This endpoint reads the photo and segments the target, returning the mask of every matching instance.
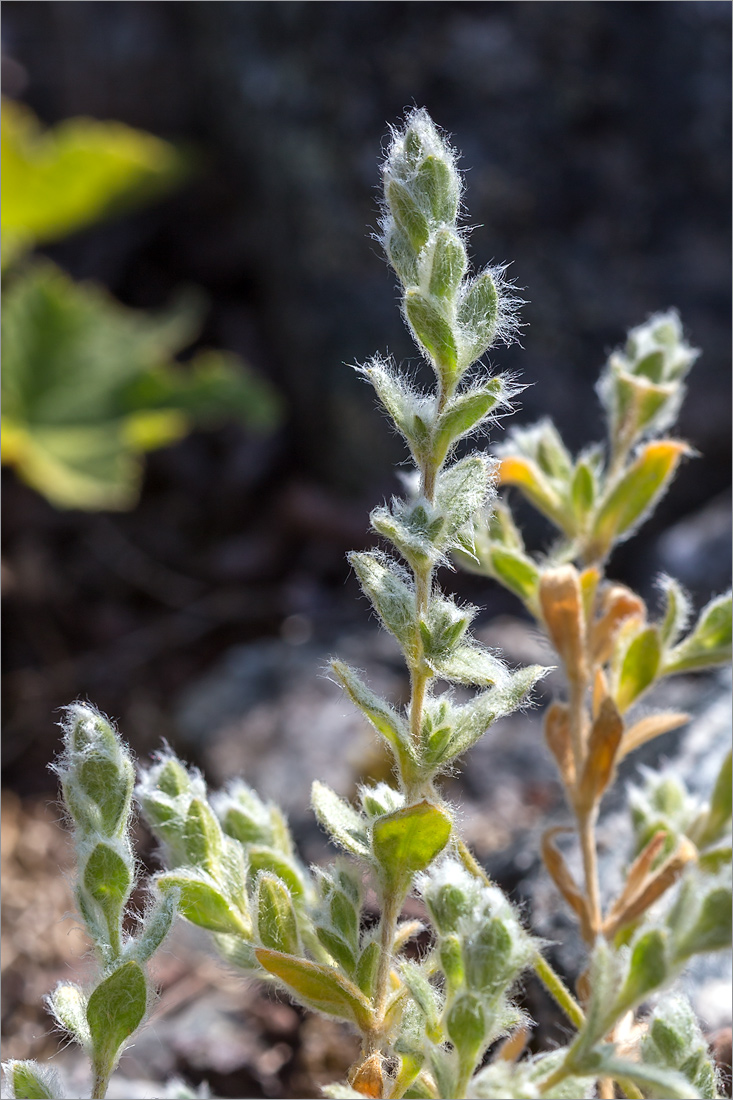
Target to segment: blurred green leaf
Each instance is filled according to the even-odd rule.
[[[731,594],[726,594],[712,599],[701,612],[697,623],[691,633],[665,656],[662,670],[664,675],[695,670],[729,662],[731,657],[732,614]]]
[[[38,242],[54,241],[100,219],[165,192],[186,173],[185,159],[172,145],[152,135],[117,122],[104,122],[87,118],[68,119],[45,132],[30,108],[10,100],[2,101],[2,191],[1,212],[4,264],[9,263]]]
[[[619,674],[618,683],[615,693],[615,699],[620,712],[624,713],[633,702],[654,682],[659,669],[661,653],[659,634],[656,627],[652,626],[643,630],[633,638],[624,655]]]
[[[364,994],[354,985],[331,968],[265,948],[258,948],[255,953],[258,960],[265,969],[284,983],[297,1001],[313,1009],[338,1018],[353,1021],[360,1029],[367,1030],[374,1024],[372,1009]]]
[[[3,301],[2,328],[4,359],[2,378],[3,424],[3,461],[15,466],[20,476],[57,506],[90,509],[124,509],[135,505],[142,472],[140,452],[170,444],[199,424],[207,425],[235,417],[256,428],[269,429],[277,416],[277,404],[269,387],[249,374],[235,356],[211,352],[198,354],[187,368],[173,364],[172,357],[194,339],[200,326],[201,302],[188,294],[164,314],[152,315],[124,308],[100,288],[89,284],[76,284],[49,262],[34,264],[14,280]]]

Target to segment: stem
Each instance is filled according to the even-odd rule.
[[[91,1095],[91,1100],[103,1100],[106,1096],[111,1070],[109,1066],[105,1071],[94,1065],[94,1077]]]
[[[392,964],[392,955],[398,920],[402,905],[402,899],[392,896],[383,898],[382,918],[380,928],[381,935],[380,940],[381,951],[377,975],[375,996],[374,1001],[376,1013],[378,1018],[377,1035],[383,1025],[386,1007],[389,996],[389,980]]]
[[[585,1016],[580,1006],[565,985],[560,977],[538,950],[532,960],[533,970],[546,989],[576,1028],[580,1029],[585,1022]]]
[[[595,828],[597,809],[595,806],[590,812],[578,817],[578,832],[581,846],[585,881],[585,892],[589,907],[589,914],[592,936],[591,943],[598,934],[602,925],[602,918],[597,863]]]

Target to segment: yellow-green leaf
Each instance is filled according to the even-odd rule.
[[[447,814],[426,800],[377,819],[373,826],[373,850],[380,876],[386,889],[399,891],[407,884],[415,873],[425,870],[446,845],[451,832],[451,822]]]
[[[371,1005],[359,988],[332,968],[266,948],[257,948],[255,954],[262,967],[285,985],[296,1000],[310,1008],[353,1023],[361,1030],[369,1030],[374,1023]]]

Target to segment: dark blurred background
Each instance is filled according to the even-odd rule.
[[[55,708],[79,695],[118,717],[140,752],[175,734],[173,715],[179,694],[233,643],[283,635],[295,638],[365,617],[344,561],[344,551],[365,542],[367,509],[396,487],[393,467],[403,452],[349,366],[380,349],[402,360],[416,356],[396,307],[395,282],[370,234],[377,221],[378,157],[387,127],[411,104],[425,105],[464,155],[474,262],[506,261],[525,298],[523,346],[495,350],[494,364],[529,381],[515,423],[551,415],[574,450],[602,432],[594,383],[606,353],[651,312],[676,305],[692,342],[703,350],[678,429],[702,455],[684,466],[672,493],[639,537],[617,554],[615,573],[636,584],[661,567],[677,571],[700,599],[725,582],[728,554],[730,270],[730,6],[726,3],[116,3],[5,3],[4,7],[5,92],[31,106],[47,125],[77,114],[124,121],[185,146],[196,165],[185,186],[153,206],[81,232],[44,251],[75,277],[100,280],[127,306],[162,307],[183,283],[204,287],[210,302],[203,342],[234,350],[278,388],[288,411],[277,433],[256,439],[234,426],[196,435],[149,458],[140,506],[123,514],[59,512],[5,471],[6,781],[21,789],[47,790]],[[491,612],[509,609],[508,598],[484,584],[479,599]],[[712,550],[695,558],[703,532]]]
[[[369,669],[376,687],[399,697],[404,688],[398,656],[378,633],[345,562],[347,550],[368,544],[368,509],[399,488],[394,469],[405,455],[350,366],[378,351],[415,362],[416,354],[398,313],[395,282],[375,242],[380,153],[388,129],[410,105],[425,106],[464,156],[473,262],[506,261],[526,301],[522,345],[494,350],[493,364],[526,380],[515,424],[551,415],[573,451],[601,436],[602,424],[594,386],[606,354],[651,313],[677,306],[691,342],[704,353],[692,373],[678,432],[697,449],[653,518],[613,559],[612,573],[649,594],[651,579],[662,569],[677,575],[700,603],[727,586],[730,568],[730,5],[726,2],[603,3],[6,2],[3,6],[3,93],[30,106],[46,126],[76,116],[122,121],[176,143],[193,165],[186,182],[164,198],[39,250],[77,280],[96,279],[128,307],[163,308],[183,285],[204,288],[209,308],[198,345],[230,349],[277,389],[285,412],[278,429],[259,436],[233,424],[190,436],[147,457],[140,504],[123,512],[59,510],[3,469],[4,767],[3,837],[7,839],[9,947],[4,948],[4,994],[12,1057],[36,1056],[56,1046],[39,1014],[42,996],[84,949],[57,920],[70,901],[57,867],[69,858],[51,821],[54,782],[46,767],[58,747],[58,708],[81,696],[113,716],[141,757],[167,738],[218,783],[240,769],[269,796],[283,799],[308,859],[323,851],[307,811],[309,780],[316,774],[347,794],[355,777],[381,765],[368,757],[368,735],[319,672],[329,651]],[[293,1008],[233,985],[222,1009],[222,973],[206,958],[192,969],[173,952],[161,962],[160,985],[190,1007],[188,1023],[159,1021],[136,1046],[140,1074],[206,1076],[219,1096],[314,1096],[348,1064],[348,1040],[322,1020],[302,1021]],[[500,744],[504,756],[476,755],[467,773],[466,834],[501,885],[513,890],[527,867],[524,834],[560,803],[557,785],[522,717]],[[487,639],[519,661],[543,659],[503,616],[520,614],[516,601],[493,585],[456,573],[447,586],[486,609]],[[530,985],[528,1010],[549,1028],[561,1025]],[[530,539],[538,545],[547,533],[530,525]]]

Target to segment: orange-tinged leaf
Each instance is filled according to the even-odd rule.
[[[656,860],[661,853],[668,838],[668,833],[662,829],[655,833],[632,864],[627,873],[626,881],[622,890],[609,912],[606,923],[613,922],[640,890],[647,880]]]
[[[375,1052],[366,1059],[358,1068],[351,1078],[350,1083],[353,1089],[365,1097],[377,1100],[382,1097],[384,1082],[382,1067],[382,1056],[379,1052]]]
[[[526,497],[536,508],[550,519],[562,530],[572,533],[572,520],[560,497],[538,465],[530,459],[519,456],[508,456],[501,459],[498,475],[498,484],[503,485],[513,485],[519,488]]]
[[[295,999],[309,1007],[335,1017],[351,1021],[361,1030],[367,1030],[375,1026],[371,1004],[358,988],[332,968],[265,948],[255,948],[255,954],[262,967],[287,986]]]
[[[555,837],[561,833],[571,831],[564,827],[556,827],[546,831],[543,836],[541,848],[543,860],[560,893],[579,918],[582,934],[587,943],[593,940],[593,933],[587,901],[575,882],[568,868],[563,856],[555,844]]]
[[[678,849],[666,860],[655,874],[648,878],[636,894],[628,899],[622,909],[616,905],[604,924],[603,930],[606,937],[610,939],[622,928],[634,922],[678,880],[688,863],[697,859],[697,849],[686,837],[682,837]]]
[[[646,611],[644,602],[632,591],[622,584],[612,584],[604,593],[601,603],[600,614],[593,626],[591,634],[591,652],[594,663],[605,664],[610,658],[621,625],[632,619],[638,619],[640,623],[645,619]]]
[[[638,457],[613,486],[598,510],[593,527],[590,557],[603,559],[616,541],[629,535],[644,518],[653,505],[667,488],[682,455],[692,453],[686,443],[676,440],[664,439],[650,442],[643,447]]]
[[[571,564],[543,572],[540,584],[540,603],[544,620],[552,643],[564,662],[569,676],[581,678],[585,673],[585,627],[581,589],[578,572]]]
[[[613,700],[607,696],[600,705],[598,714],[592,725],[588,740],[586,760],[581,780],[577,788],[576,806],[585,810],[589,809],[597,803],[608,785],[612,776],[617,752],[624,730],[623,720]]]
[[[618,763],[627,755],[654,738],[678,728],[690,720],[690,715],[684,712],[663,712],[658,714],[653,714],[641,719],[625,732],[617,756]]]
[[[572,791],[574,787],[576,778],[576,772],[571,740],[569,718],[569,711],[567,705],[559,702],[553,702],[546,711],[544,722],[544,733],[546,742],[556,761],[563,783],[568,791]]]

